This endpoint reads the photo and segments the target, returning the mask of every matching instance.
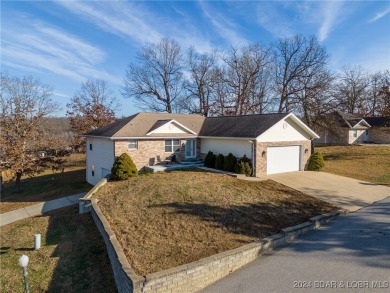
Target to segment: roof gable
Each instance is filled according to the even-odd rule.
[[[96,136],[109,137],[113,139],[136,137],[145,137],[151,130],[155,129],[164,124],[164,121],[168,121],[175,120],[177,124],[194,133],[199,133],[202,127],[205,117],[200,115],[192,114],[179,114],[141,112],[134,115],[119,120],[106,126],[91,131],[85,134],[85,136]]]
[[[149,132],[145,134],[148,136],[159,134],[189,134],[196,135],[196,133],[173,119],[169,120],[158,120],[149,131]]]
[[[364,128],[365,127],[370,127],[370,126],[364,119],[353,115],[348,113],[340,112],[342,111],[337,111],[336,113],[335,111],[336,118],[336,122],[342,127],[351,128],[356,128],[360,126],[361,125],[365,124]]]
[[[315,133],[293,114],[290,114],[282,119],[262,134],[258,138],[257,136],[257,141],[262,142],[269,142],[292,141],[298,141],[316,138],[320,137]]]

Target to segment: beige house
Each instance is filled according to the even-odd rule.
[[[314,142],[315,145],[328,144],[349,145],[354,144],[358,144],[363,143],[369,140],[369,130],[371,126],[365,119],[346,113],[339,111],[333,113],[328,115],[326,120],[327,125],[323,127],[319,127],[316,131],[320,136],[320,138],[315,139]]]
[[[372,143],[381,144],[390,144],[390,117],[365,117],[364,120],[368,122],[371,126],[368,132],[368,136],[367,141]]]
[[[311,154],[311,140],[319,136],[315,133],[293,114],[282,113],[258,115],[207,117],[191,114],[148,113],[142,112],[91,131],[84,135],[87,139],[86,175],[88,183],[95,184],[109,173],[116,157],[123,153],[128,153],[140,171],[143,167],[161,164],[170,161],[180,162],[204,158],[209,151],[226,155],[231,152],[237,157],[247,156],[252,162],[254,176],[278,173],[305,170],[309,158]]]

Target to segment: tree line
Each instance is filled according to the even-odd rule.
[[[240,47],[232,47],[226,51],[214,51],[210,53],[199,53],[193,46],[185,52],[174,39],[163,39],[157,43],[147,44],[138,51],[135,60],[129,64],[125,76],[121,95],[132,99],[142,109],[149,111],[158,111],[172,113],[195,113],[207,116],[216,116],[258,114],[273,112],[294,112],[305,120],[310,125],[319,116],[336,109],[345,112],[362,116],[381,116],[390,115],[390,99],[389,95],[390,75],[389,70],[370,73],[360,66],[344,66],[337,73],[330,69],[330,57],[326,50],[314,36],[308,37],[298,35],[293,37],[280,39],[267,46],[255,43]]]

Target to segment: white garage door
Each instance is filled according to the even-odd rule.
[[[300,146],[286,146],[282,147],[267,147],[267,174],[272,174],[288,172],[296,171],[300,171]]]

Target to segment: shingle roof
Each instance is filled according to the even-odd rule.
[[[364,117],[364,121],[365,120],[373,127],[390,127],[390,117]]]
[[[158,113],[152,113],[142,112],[132,116],[121,119],[106,126],[91,131],[85,134],[88,136],[117,137],[144,137],[149,132],[157,126],[160,126],[170,120],[175,120],[194,132],[199,133],[202,127],[205,117],[193,114],[180,114]]]
[[[333,113],[329,119],[333,120],[333,123],[337,123],[339,127],[351,128],[355,127],[357,124],[363,120],[365,120],[363,118],[355,116],[351,114],[342,112],[341,111],[337,111]]]
[[[171,120],[174,120],[201,136],[226,137],[249,138],[256,138],[267,130],[276,123],[286,117],[289,113],[262,114],[238,116],[208,117],[192,114],[146,113],[148,112],[142,112],[122,119],[103,127],[91,131],[85,134],[87,136],[97,136],[117,138],[122,137],[146,137],[146,134]],[[168,134],[162,134],[162,136],[173,136]],[[192,134],[181,134],[181,136],[187,136]]]
[[[235,116],[209,117],[205,120],[204,124],[199,136],[226,137],[253,138],[257,137],[268,129],[276,123],[288,115],[288,113],[276,113],[272,114],[253,115]]]

